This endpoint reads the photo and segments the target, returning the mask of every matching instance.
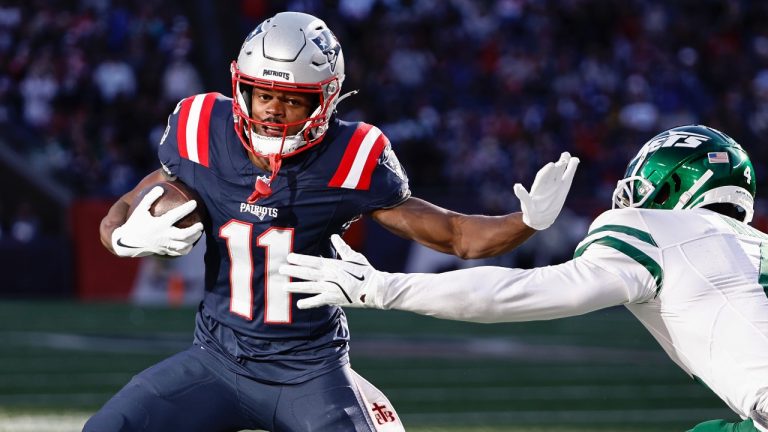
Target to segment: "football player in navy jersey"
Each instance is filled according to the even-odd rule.
[[[502,216],[465,215],[446,210],[411,196],[407,178],[383,132],[371,124],[345,122],[334,117],[336,105],[343,99],[344,59],[339,42],[322,20],[307,14],[286,11],[264,21],[246,39],[232,68],[232,99],[216,93],[194,95],[180,101],[171,115],[158,151],[162,167],[149,175],[113,205],[99,227],[103,245],[118,256],[185,255],[205,231],[205,294],[197,314],[194,340],[191,347],[138,374],[86,423],[84,431],[234,431],[242,429],[263,429],[273,431],[403,431],[399,418],[386,397],[349,367],[348,348],[349,333],[344,312],[336,306],[302,311],[285,287],[291,280],[277,271],[290,252],[335,257],[329,237],[344,232],[350,223],[365,213],[394,233],[440,251],[471,259],[505,253],[554,222],[567,195],[579,159],[564,153],[558,162],[545,165],[537,174],[530,192],[517,183],[514,189],[524,211]],[[193,200],[163,215],[152,217],[148,208],[162,193],[161,187],[152,188],[128,218],[129,205],[143,188],[165,179],[179,179],[198,192],[209,216],[204,223],[181,229],[173,225],[198,205]]]

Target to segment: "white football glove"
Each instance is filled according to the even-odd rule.
[[[376,296],[376,291],[382,276],[377,270],[373,268],[364,256],[350,248],[339,236],[334,234],[330,239],[341,260],[291,253],[287,257],[287,261],[293,265],[285,264],[280,267],[279,272],[284,275],[305,280],[305,282],[289,282],[286,288],[288,292],[304,294],[317,294],[314,296],[298,300],[297,305],[299,309],[305,309],[328,305],[333,305],[357,307],[380,308]]]
[[[113,249],[118,256],[127,257],[141,257],[153,254],[175,256],[187,255],[202,234],[203,224],[198,222],[187,228],[179,228],[172,225],[193,211],[198,204],[193,200],[185,203],[157,217],[151,215],[149,208],[164,192],[162,187],[158,186],[150,190],[137,206],[126,222],[121,226],[114,230],[111,240]]]
[[[559,160],[554,163],[550,162],[540,169],[537,173],[529,193],[520,183],[515,184],[513,189],[520,202],[523,215],[523,222],[530,227],[540,231],[552,225],[561,211],[570,188],[578,165],[580,161],[577,157],[573,157],[567,152],[563,152]]]

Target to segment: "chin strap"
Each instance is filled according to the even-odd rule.
[[[254,187],[254,192],[248,197],[247,202],[249,204],[253,204],[260,199],[270,196],[272,192],[271,184],[277,176],[277,174],[281,167],[282,161],[281,155],[277,154],[273,154],[269,156],[269,163],[271,171],[271,176],[267,181],[262,177],[257,178]]]

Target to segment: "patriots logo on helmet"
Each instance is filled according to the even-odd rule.
[[[334,72],[341,47],[332,34],[327,34],[325,30],[312,40],[326,56],[332,72]]]
[[[248,34],[243,43],[241,46],[241,50],[243,50],[248,42],[252,40],[255,36],[263,32],[263,27],[264,23],[261,23],[252,31]],[[247,53],[250,54],[250,52]]]
[[[263,31],[262,29],[263,27],[263,23],[259,25],[250,33],[249,33],[245,39],[245,42],[247,42],[254,38],[257,35]]]

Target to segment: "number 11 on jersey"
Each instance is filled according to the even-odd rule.
[[[264,322],[268,324],[287,324],[291,322],[291,294],[285,290],[286,284],[290,281],[290,277],[279,274],[278,270],[281,264],[285,263],[287,255],[292,251],[294,230],[290,228],[271,227],[256,238],[257,246],[265,250],[264,269]],[[220,228],[219,234],[226,242],[230,260],[230,284],[231,294],[230,311],[249,320],[253,319],[253,257],[251,248],[253,229],[253,224],[232,220]]]

